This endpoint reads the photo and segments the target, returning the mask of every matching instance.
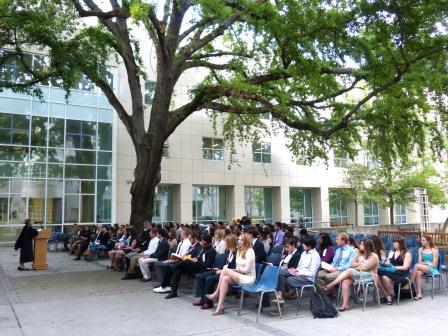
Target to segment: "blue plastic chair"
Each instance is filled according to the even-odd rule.
[[[259,320],[259,316],[262,308],[262,302],[264,294],[267,293],[274,292],[277,300],[278,311],[281,319],[282,315],[279,300],[277,293],[278,277],[280,268],[275,266],[267,265],[262,274],[258,282],[252,285],[245,285],[241,286],[241,294],[240,301],[238,309],[238,316],[240,315],[244,297],[244,292],[260,294],[260,298],[256,322],[260,321]]]
[[[255,264],[256,270],[256,277],[255,284],[259,281],[261,273],[263,273],[263,269],[265,265],[266,264],[257,263]],[[231,288],[234,289],[241,289],[242,286],[240,285],[232,285]]]
[[[267,258],[266,263],[270,263],[275,266],[279,266],[282,259],[282,255],[279,253],[271,253]]]
[[[271,248],[273,249],[271,249],[269,254],[279,253],[280,255],[283,251],[283,246],[281,245],[276,245]]]
[[[445,258],[445,250],[439,250],[439,255],[438,266],[439,274],[425,274],[424,273],[423,278],[427,279],[431,279],[431,298],[434,299],[434,286],[435,278],[439,278],[439,286],[438,290],[440,290],[441,285],[442,286],[444,291],[444,295],[447,296],[446,288],[444,283],[443,276],[441,271],[443,270],[441,266],[444,262]]]
[[[316,293],[316,286],[314,282],[313,284],[290,286],[296,290],[297,301],[297,310],[296,315],[298,315],[300,309],[301,301],[303,295],[303,291],[308,288],[310,288],[314,290],[314,293]],[[300,296],[299,293],[299,288],[300,290]],[[317,276],[316,277],[317,279]]]
[[[417,238],[414,236],[406,236],[405,239],[405,243],[407,248],[409,248],[416,247],[417,245]]]

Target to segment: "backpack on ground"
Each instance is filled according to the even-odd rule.
[[[317,290],[316,293],[313,293],[310,300],[310,310],[314,318],[332,318],[337,317],[338,313],[336,309],[332,303],[329,297],[325,295],[319,290]]]

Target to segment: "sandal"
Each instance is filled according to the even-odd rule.
[[[223,315],[225,313],[224,310],[225,309],[219,309],[221,310],[217,310],[211,314],[214,316]]]
[[[345,308],[341,307],[339,308],[338,309],[339,312],[344,312],[350,310],[350,307]]]
[[[415,301],[423,299],[422,298],[422,296],[415,296],[413,299]]]

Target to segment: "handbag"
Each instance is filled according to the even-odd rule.
[[[385,272],[389,272],[392,273],[396,272],[396,270],[395,266],[391,265],[388,266],[382,265],[379,266],[379,271]]]

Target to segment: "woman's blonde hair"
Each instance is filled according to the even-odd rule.
[[[226,249],[230,251],[235,251],[237,248],[237,239],[235,235],[234,234],[230,234],[225,237],[225,239]]]
[[[242,256],[241,257],[241,258],[245,259],[246,253],[251,247],[252,249],[252,237],[250,234],[246,233],[245,233],[243,234],[242,235],[242,242],[238,249],[238,255]]]
[[[220,242],[221,241],[225,238],[225,230],[223,229],[219,229],[217,230],[216,230],[215,234]]]

